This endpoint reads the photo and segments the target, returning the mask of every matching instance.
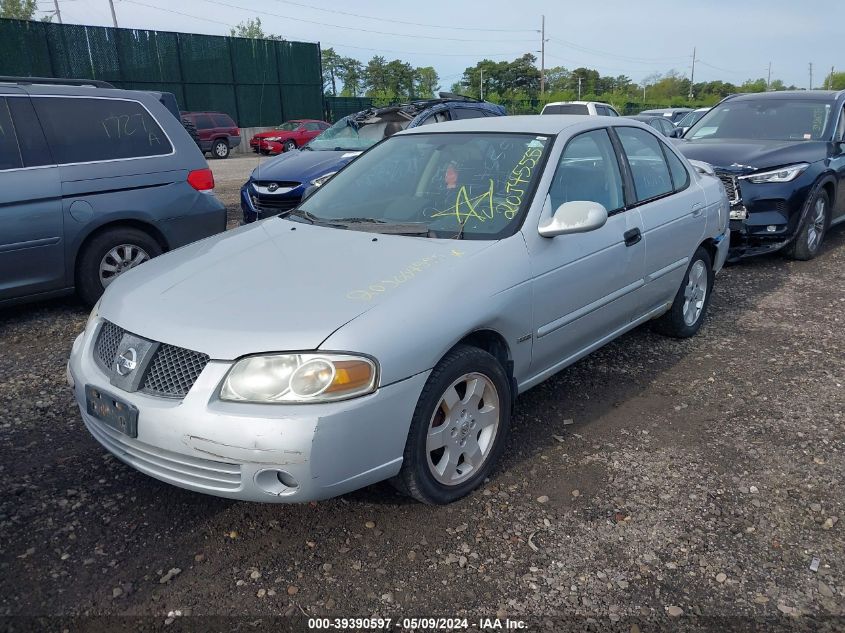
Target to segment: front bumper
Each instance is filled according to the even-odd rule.
[[[285,194],[274,197],[274,206],[261,206],[256,204],[253,199],[253,193],[249,181],[242,186],[240,193],[240,204],[243,216],[242,224],[246,224],[277,215],[283,212],[294,208],[300,203],[305,187],[300,186]]]
[[[302,502],[329,498],[384,480],[398,473],[414,408],[429,372],[424,372],[380,389],[368,396],[342,402],[308,405],[268,405],[221,402],[215,395],[232,361],[210,361],[184,400],[163,399],[138,392],[130,393],[115,388],[93,359],[92,348],[96,327],[92,324],[74,343],[67,371],[84,423],[93,437],[117,458],[141,472],[178,487],[226,498],[262,502]],[[110,428],[86,412],[85,385],[92,385],[138,408],[138,438],[131,438]]]

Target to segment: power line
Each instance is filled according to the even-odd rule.
[[[349,26],[333,24],[286,15],[254,8],[249,8],[220,1],[221,0],[202,0],[205,2],[238,10],[252,12],[293,21],[316,25],[322,28],[334,28],[383,35],[415,38],[416,39],[430,39],[440,41],[475,42],[489,42],[489,38],[481,39],[453,38],[437,36],[429,36],[414,34],[407,34],[374,30]],[[533,42],[535,39],[520,39],[518,40],[498,40],[509,42]]]
[[[328,13],[384,22],[421,27],[465,31],[496,32],[536,32],[536,29],[506,29],[473,27],[450,26],[443,24],[429,24],[406,21],[366,15],[323,8],[287,0],[274,0],[277,2]]]
[[[437,53],[417,51],[406,51],[378,48],[364,47],[353,45],[323,41],[321,44],[328,47],[332,47],[357,49],[378,52],[382,52],[398,54],[436,56],[459,57],[479,57],[483,58],[490,57],[497,57],[520,56],[524,52],[499,53],[493,54],[487,53],[483,54],[475,53]]]
[[[135,0],[122,0],[123,2],[161,11],[190,18],[225,26],[231,29],[231,25],[230,23],[194,15],[175,10],[148,4]]]
[[[557,44],[570,48],[595,55],[618,59],[624,61],[647,64],[659,62],[666,62],[671,60],[688,59],[688,55],[668,57],[664,58],[641,58],[621,55],[582,46],[568,41],[550,37],[549,40]]]

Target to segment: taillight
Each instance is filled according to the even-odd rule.
[[[210,191],[214,189],[214,179],[212,171],[208,168],[190,171],[187,177],[187,182],[195,189],[199,191]]]

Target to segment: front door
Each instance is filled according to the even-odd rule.
[[[559,160],[540,222],[544,222],[564,202],[583,200],[601,203],[608,210],[609,218],[604,226],[591,232],[547,238],[538,235],[536,225],[525,230],[532,265],[533,327],[534,342],[531,366],[535,374],[550,374],[600,345],[615,333],[625,328],[640,310],[638,291],[643,284],[645,248],[641,239],[642,221],[638,209],[626,210],[622,176],[616,154],[606,129],[601,128],[572,137]]]

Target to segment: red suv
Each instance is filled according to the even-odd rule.
[[[259,133],[252,137],[249,143],[253,151],[265,154],[277,154],[295,149],[302,146],[329,128],[331,124],[323,121],[307,119],[289,121],[278,126],[272,130]]]
[[[196,126],[201,151],[210,152],[214,158],[227,158],[231,149],[237,147],[241,141],[240,131],[237,125],[228,114],[217,112],[181,112],[182,117],[192,122]]]

